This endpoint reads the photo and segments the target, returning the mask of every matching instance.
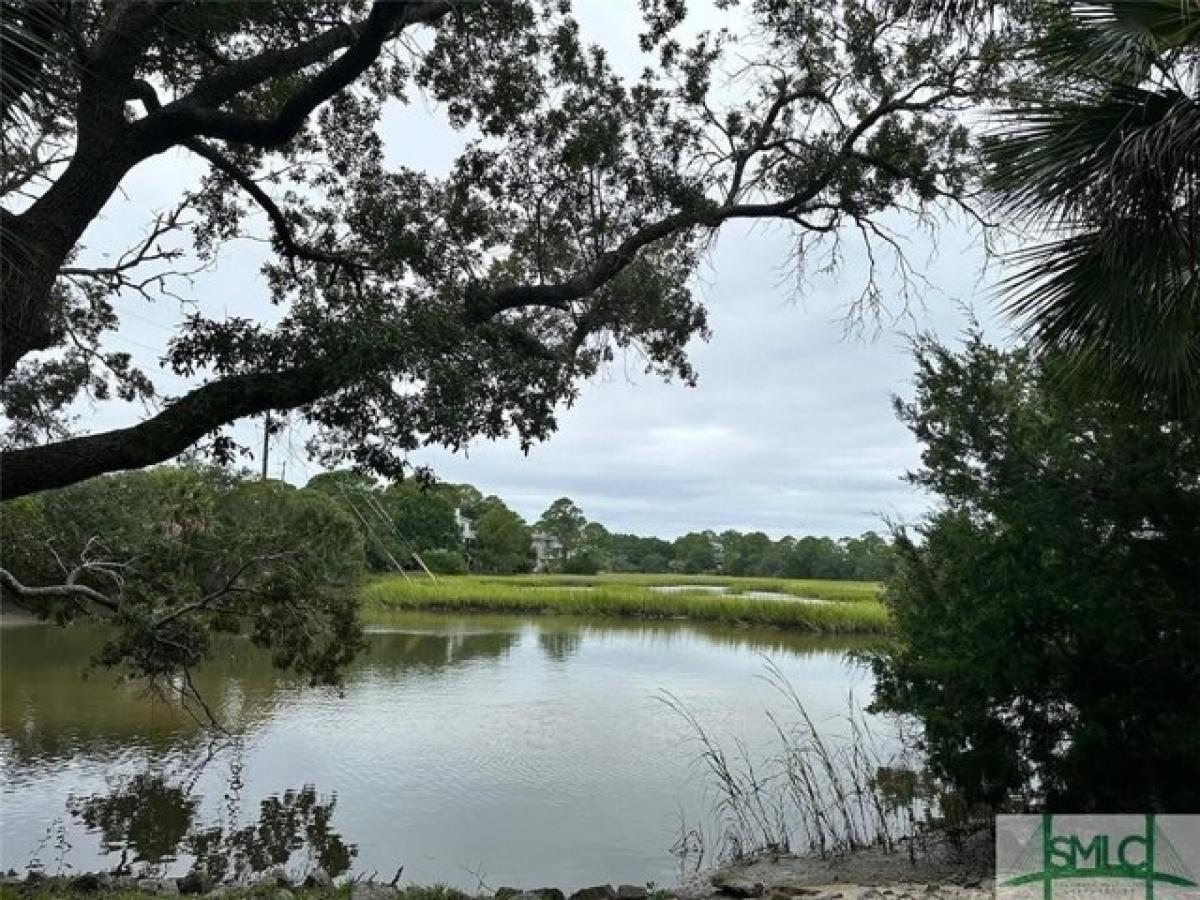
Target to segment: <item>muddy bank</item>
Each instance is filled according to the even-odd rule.
[[[920,851],[910,855],[907,851],[887,853],[877,850],[865,850],[846,855],[826,857],[765,854],[688,877],[672,891],[681,900],[790,900],[797,898],[820,900],[907,900],[911,898],[958,900],[982,900],[993,897],[994,864],[990,837],[983,835],[964,844],[953,844],[940,838],[923,841]]]

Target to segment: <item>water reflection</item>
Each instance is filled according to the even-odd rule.
[[[578,651],[583,641],[582,635],[576,631],[558,631],[556,632],[543,632],[538,634],[538,644],[549,660],[561,663],[565,662]]]
[[[120,754],[132,736],[150,750],[183,749],[186,738],[197,738],[203,727],[184,708],[147,694],[138,683],[119,682],[110,672],[91,668],[90,661],[104,638],[98,627],[58,628],[36,625],[1,631],[4,679],[0,680],[0,733],[15,760],[62,760],[81,751]],[[522,639],[521,620],[493,615],[462,619],[410,613],[375,626],[367,635],[367,649],[347,674],[347,687],[372,680],[413,675],[436,676],[466,665],[504,659]],[[771,655],[788,652],[843,651],[865,645],[865,639],[791,635],[780,631],[660,622],[606,622],[599,625],[593,620],[550,619],[537,623],[536,644],[548,660],[563,664],[587,641],[619,634],[664,650],[700,635],[706,643]],[[281,698],[303,687],[303,683],[272,668],[269,657],[241,638],[219,639],[212,660],[194,673],[195,684],[222,723],[242,733],[272,718]],[[334,689],[315,689],[331,696]]]
[[[193,833],[189,838],[188,849],[196,858],[195,867],[214,881],[246,881],[254,874],[278,867],[286,868],[296,856],[305,859],[305,869],[319,868],[335,877],[349,871],[358,850],[331,827],[336,800],[321,801],[312,785],[262,800],[258,822],[233,831],[215,827]]]
[[[240,782],[236,774],[226,793],[228,824],[202,823],[199,818],[200,803],[189,784],[173,781],[165,774],[147,771],[120,780],[109,791],[68,800],[67,811],[89,831],[98,835],[104,854],[121,854],[116,871],[155,871],[165,864],[190,857],[191,872],[212,883],[249,881],[256,875],[279,867],[297,876],[318,867],[335,877],[349,871],[357,851],[332,827],[337,798],[322,798],[312,784],[261,800],[257,821],[238,827]]]
[[[368,634],[368,650],[349,677],[352,682],[366,672],[383,673],[394,675],[421,669],[437,672],[475,661],[497,660],[502,658],[520,641],[520,632],[514,630],[456,633],[435,633],[415,631],[374,631]]]
[[[753,753],[776,738],[762,712],[778,699],[761,681],[764,654],[784,668],[818,723],[840,727],[849,690],[869,694],[869,676],[847,662],[846,653],[863,642],[676,622],[619,622],[581,619],[405,614],[379,621],[341,690],[313,689],[272,669],[267,656],[233,638],[193,678],[222,723],[240,736],[238,750],[210,754],[208,737],[185,711],[153,700],[102,671],[80,677],[104,636],[94,629],[35,626],[0,630],[0,803],[0,866],[22,868],[39,852],[41,836],[60,818],[75,870],[150,865],[180,876],[194,867],[215,878],[244,878],[261,865],[319,865],[328,870],[395,871],[399,865],[415,882],[475,887],[479,870],[493,883],[548,883],[566,888],[610,881],[669,883],[677,869],[668,849],[678,836],[681,811],[691,820],[711,802],[696,771],[694,737],[654,699],[666,689],[718,731],[742,738]]]
[[[153,864],[175,858],[190,833],[198,803],[182,786],[169,784],[163,776],[150,773],[140,773],[116,787],[110,793],[70,799],[67,810],[91,831],[98,833],[105,852],[121,852],[123,860]]]
[[[14,759],[24,761],[63,759],[82,751],[119,754],[132,736],[151,750],[180,749],[186,738],[198,736],[204,728],[185,708],[148,693],[139,684],[118,681],[112,673],[91,668],[90,660],[104,638],[97,627],[60,628],[33,626],[2,631],[4,677],[0,683],[0,730]],[[270,719],[281,696],[300,689],[305,684],[271,667],[269,657],[241,638],[218,640],[212,661],[196,670],[192,680],[223,726],[240,733]],[[520,632],[513,630],[470,633],[436,633],[417,631],[372,632],[368,637],[368,649],[347,675],[348,686],[373,677],[395,678],[410,673],[434,674],[475,661],[499,660],[520,640]],[[316,689],[315,693],[335,694],[334,689]]]

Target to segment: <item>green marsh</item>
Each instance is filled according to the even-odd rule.
[[[611,575],[589,576],[535,575],[509,576],[439,576],[436,580],[396,575],[374,579],[363,588],[364,610],[369,622],[374,611],[403,610],[428,610],[643,618],[680,618],[694,621],[787,628],[817,633],[877,633],[889,630],[889,617],[880,600],[882,589],[877,583],[859,582],[664,575]]]

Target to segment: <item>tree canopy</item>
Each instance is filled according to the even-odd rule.
[[[513,434],[528,445],[554,430],[556,409],[620,347],[637,347],[650,371],[692,380],[685,344],[707,333],[705,312],[687,281],[715,230],[733,220],[773,220],[793,229],[800,258],[851,235],[870,244],[872,261],[899,249],[885,214],[966,204],[977,158],[959,115],[993,85],[1001,57],[963,36],[921,26],[892,5],[871,0],[757,1],[747,5],[745,35],[717,31],[681,40],[682,3],[647,2],[642,45],[655,63],[632,81],[618,76],[604,50],[585,43],[566,3],[555,0],[340,2],[13,3],[6,0],[5,54],[26,62],[3,80],[5,192],[1,217],[4,344],[0,364],[7,431],[0,490],[7,498],[168,459],[201,442],[220,460],[235,452],[226,425],[271,410],[297,410],[315,428],[311,454],[394,477],[414,447]],[[171,371],[197,385],[173,397],[108,341],[122,319],[113,299],[151,300],[176,273],[210,262],[227,243],[246,233],[269,239],[273,253],[263,277],[279,314],[269,322],[218,314],[211,297],[189,296],[194,312],[162,348]],[[112,262],[92,258],[84,235],[136,167],[169,152],[204,159],[208,173],[147,225],[147,238]],[[418,93],[432,100],[467,141],[444,177],[389,164],[379,122],[384,103],[411,103]],[[143,400],[150,410],[134,426],[76,435],[69,411],[85,394],[97,403]],[[869,272],[863,299],[879,300]]]
[[[569,498],[563,497],[555,500],[543,513],[536,524],[537,529],[557,539],[561,547],[561,553],[564,558],[569,558],[579,548],[584,536],[584,530],[588,523],[584,512]]]
[[[363,542],[354,519],[325,494],[273,482],[250,481],[213,469],[164,467],[142,472],[120,474],[5,503],[0,538],[0,583],[5,595],[38,616],[62,624],[96,619],[112,625],[111,635],[97,661],[148,681],[153,687],[202,702],[191,686],[191,669],[208,655],[215,633],[241,633],[271,650],[274,663],[321,682],[336,681],[361,644],[353,586],[364,569]]]
[[[478,568],[483,571],[507,574],[526,572],[532,569],[533,559],[530,530],[519,516],[501,503],[495,503],[486,508],[476,522],[475,559]]]

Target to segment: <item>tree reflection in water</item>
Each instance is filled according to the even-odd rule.
[[[175,858],[188,839],[199,801],[188,794],[184,787],[168,783],[164,775],[152,773],[141,773],[125,780],[108,793],[84,798],[71,797],[67,804],[68,811],[91,831],[99,831],[105,853],[120,852],[126,857],[132,855],[132,861],[154,864]]]
[[[562,663],[567,661],[578,652],[582,644],[582,636],[580,631],[559,630],[561,631],[540,631],[538,635],[538,643],[540,648],[551,661],[558,663]]]
[[[302,872],[320,868],[335,877],[348,871],[357,852],[332,826],[337,797],[321,798],[313,784],[262,800],[257,821],[239,828],[240,767],[235,765],[233,779],[226,794],[228,825],[214,825],[197,822],[200,804],[186,781],[174,781],[164,773],[144,772],[122,780],[106,793],[68,800],[68,811],[91,831],[99,832],[105,853],[121,852],[120,870],[136,866],[152,869],[183,857],[192,857],[192,871],[214,882],[245,882],[255,875],[280,866],[286,870],[298,863]]]
[[[245,880],[250,876],[278,866],[286,867],[297,854],[302,854],[308,870],[319,868],[335,877],[348,871],[357,851],[355,845],[347,844],[331,825],[336,799],[321,801],[313,785],[307,785],[299,790],[292,790],[262,800],[258,822],[236,830],[225,830],[220,826],[192,831],[187,840],[188,851],[196,858],[194,867],[216,882]]]

